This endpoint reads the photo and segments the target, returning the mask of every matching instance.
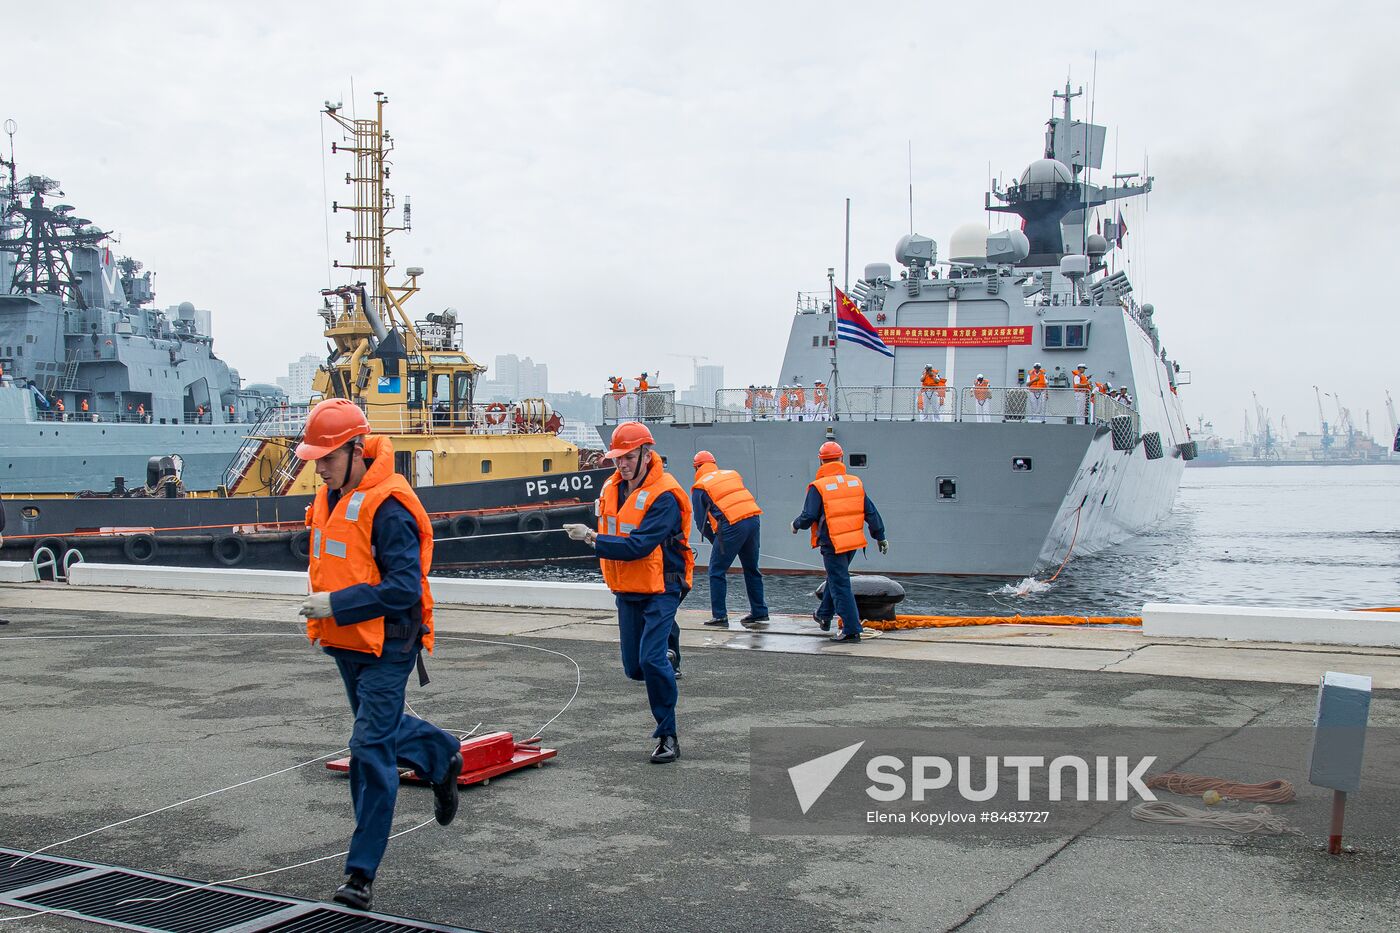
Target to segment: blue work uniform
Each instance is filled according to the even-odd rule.
[[[668,646],[676,651],[679,664],[679,642],[676,612],[686,593],[684,553],[678,543],[689,531],[683,527],[681,509],[673,494],[662,494],[650,505],[638,527],[625,536],[598,534],[595,541],[596,554],[602,559],[621,561],[639,560],[659,546],[662,550],[665,591],[659,594],[615,593],[619,619],[621,660],[626,675],[631,679],[645,681],[650,707],[657,724],[653,736],[677,735],[675,709],[678,697],[675,670],[666,655]]]
[[[856,553],[852,551],[838,554],[834,550],[827,532],[823,502],[820,491],[809,485],[802,512],[794,522],[794,526],[800,530],[816,525],[818,544],[826,573],[826,584],[817,614],[818,619],[828,621],[838,614],[842,620],[842,632],[857,636],[863,630],[851,587],[849,567]],[[864,517],[873,537],[876,541],[885,539],[885,528],[881,517],[867,493],[864,499]]]
[[[421,549],[416,521],[406,507],[390,497],[375,512],[370,539],[381,578],[379,584],[358,584],[330,593],[332,611],[336,625],[352,624],[383,616],[387,634],[382,655],[331,647],[322,648],[336,661],[355,719],[350,744],[349,780],[356,825],[345,864],[345,874],[359,872],[373,880],[388,842],[400,780],[399,767],[410,768],[432,781],[445,781],[450,759],[460,750],[460,740],[430,723],[404,712],[406,687],[421,650]],[[339,498],[338,491],[328,490],[328,506],[333,510]]]
[[[712,618],[727,619],[727,573],[736,558],[740,561],[751,614],[757,618],[765,618],[770,614],[765,600],[762,574],[759,569],[760,543],[760,516],[754,515],[731,524],[703,489],[696,488],[691,494],[694,519],[703,539],[711,542],[708,572]],[[711,529],[709,517],[714,518],[717,528]]]

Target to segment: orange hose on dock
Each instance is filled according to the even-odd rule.
[[[1023,616],[1019,614],[1011,617],[991,616],[958,616],[898,615],[894,621],[862,621],[863,626],[883,631],[891,631],[913,629],[1007,624],[1028,625],[1103,625],[1112,624],[1141,626],[1142,617],[1096,617],[1059,615],[1049,616]]]

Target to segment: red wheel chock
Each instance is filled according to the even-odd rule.
[[[529,766],[542,767],[545,761],[557,756],[557,750],[540,746],[538,737],[516,742],[510,732],[495,732],[465,739],[460,746],[464,766],[457,782],[462,785],[488,784],[493,777]],[[327,769],[339,772],[349,771],[349,757],[328,761]],[[417,783],[430,783],[414,771],[401,771],[401,780]]]

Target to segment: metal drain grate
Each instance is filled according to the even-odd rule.
[[[17,863],[27,853],[0,848],[0,904],[21,909],[58,910],[97,924],[156,933],[390,933],[470,933],[474,931],[384,915],[358,913],[333,905],[230,887],[205,888],[195,881],[48,856],[31,856]],[[121,903],[136,898],[169,898],[158,902]]]
[[[96,920],[179,933],[211,933],[284,910],[289,906],[287,902],[255,895],[215,889],[201,889],[191,883],[143,876],[120,871],[112,871],[25,895],[24,900],[41,907],[65,910]],[[122,903],[132,898],[170,898],[153,902]]]
[[[261,933],[397,933],[403,931],[445,930],[449,928],[404,923],[398,920],[391,920],[356,914],[345,913],[325,909],[260,928]]]
[[[13,890],[80,873],[84,871],[83,867],[45,860],[38,858],[17,861],[22,855],[17,853],[12,856],[7,853],[0,856],[0,892]]]

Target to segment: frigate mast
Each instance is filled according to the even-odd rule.
[[[353,262],[334,261],[334,267],[366,273],[367,280],[323,291],[325,306],[321,313],[327,324],[325,335],[333,341],[340,357],[350,356],[345,385],[331,385],[332,394],[355,398],[365,390],[360,365],[368,355],[388,361],[420,355],[420,338],[403,306],[420,290],[417,281],[423,269],[410,266],[405,284],[390,284],[389,274],[395,267],[387,237],[393,233],[411,230],[409,208],[406,198],[400,226],[391,224],[390,215],[397,207],[396,198],[387,186],[395,140],[384,128],[383,115],[388,99],[382,92],[375,92],[374,117],[362,119],[344,116],[341,104],[327,104],[323,112],[345,130],[345,141],[331,143],[331,153],[349,152],[354,155],[354,169],[345,175],[345,183],[353,189],[351,203],[332,202],[332,212],[349,211],[354,220],[345,240],[352,246]],[[332,307],[332,299],[338,299],[339,307]]]

